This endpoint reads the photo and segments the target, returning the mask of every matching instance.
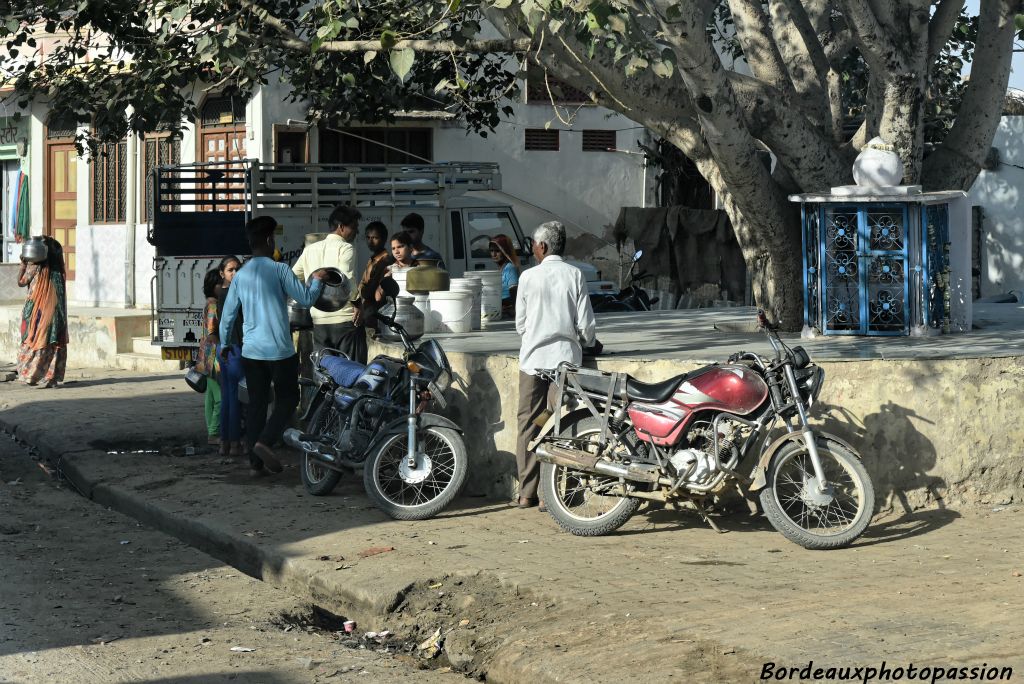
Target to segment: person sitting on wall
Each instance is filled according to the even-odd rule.
[[[253,257],[238,272],[228,290],[220,321],[219,336],[221,340],[231,340],[231,332],[240,311],[243,315],[242,346],[241,359],[249,396],[246,424],[246,442],[253,475],[262,475],[265,469],[276,474],[282,472],[282,466],[271,446],[279,440],[299,401],[298,377],[299,369],[298,356],[293,345],[288,318],[287,298],[291,296],[300,306],[311,307],[323,291],[322,279],[328,274],[326,270],[320,268],[311,274],[314,280],[307,287],[285,264],[274,261],[276,221],[267,215],[251,219],[245,226]],[[272,415],[267,416],[271,386],[275,397]],[[222,359],[227,361],[231,347],[224,345],[221,352]]]
[[[337,206],[327,221],[332,232],[323,240],[306,246],[292,269],[295,275],[304,281],[308,273],[316,269],[331,267],[338,269],[351,283],[355,283],[356,256],[353,242],[357,234],[361,213],[353,207]],[[317,351],[326,348],[339,350],[352,360],[365,364],[368,354],[365,330],[357,319],[358,313],[353,303],[349,302],[338,311],[330,312],[312,308],[310,312],[313,323],[313,350]],[[359,296],[353,288],[353,299]]]
[[[511,239],[506,235],[500,234],[493,237],[488,244],[489,255],[502,273],[502,318],[507,320],[515,318],[515,302],[518,288],[520,272],[520,265],[518,255],[514,248]]]
[[[410,213],[403,218],[400,225],[403,230],[408,233],[412,241],[412,255],[417,261],[432,260],[436,260],[439,268],[447,271],[445,263],[440,253],[423,243],[423,239],[425,228],[425,223],[423,217],[417,213]]]

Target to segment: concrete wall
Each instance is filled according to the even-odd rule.
[[[984,211],[982,257],[981,296],[991,296],[1013,290],[1024,293],[1024,196],[1024,128],[1024,116],[1003,116],[991,145],[998,150],[1001,163],[995,170],[981,172],[969,193],[972,203],[981,206]]]
[[[849,441],[860,452],[873,481],[879,508],[899,512],[918,508],[953,507],[1020,501],[1024,495],[1024,428],[1018,418],[1024,372],[1024,357],[943,361],[859,361],[822,364],[827,380],[813,418],[824,429]],[[465,428],[470,465],[467,493],[507,499],[512,495],[515,479],[515,459],[518,362],[513,356],[458,353],[447,354],[460,380],[450,394],[451,405],[444,413]],[[664,360],[606,359],[599,364],[603,370],[628,372],[643,381],[661,380],[692,369],[698,364]],[[384,348],[374,342],[369,354],[380,353]]]

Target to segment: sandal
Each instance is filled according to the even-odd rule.
[[[518,508],[523,509],[534,507],[539,505],[539,500],[533,496],[533,498],[519,497]]]

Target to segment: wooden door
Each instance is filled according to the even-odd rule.
[[[199,157],[201,162],[229,162],[246,158],[245,147],[244,129],[215,129],[201,131]],[[214,200],[214,205],[203,207],[203,209],[227,210],[244,210],[243,181],[244,168],[240,164],[224,166],[225,176],[213,183],[204,184],[204,188],[210,188],[211,192],[206,196]]]
[[[68,280],[75,280],[76,260],[77,192],[77,171],[78,153],[73,142],[69,143],[53,143],[47,145],[46,192],[46,234],[55,238],[64,248],[66,275]]]

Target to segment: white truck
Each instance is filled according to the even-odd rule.
[[[160,346],[163,359],[192,360],[204,333],[202,284],[207,271],[217,266],[223,256],[249,254],[243,226],[254,215],[271,215],[279,224],[277,242],[283,260],[293,264],[304,247],[306,234],[327,232],[327,218],[338,204],[356,205],[362,213],[362,225],[380,219],[394,235],[403,217],[412,211],[420,214],[425,220],[424,242],[440,251],[453,278],[469,272],[495,268],[487,248],[488,238],[501,232],[512,239],[524,268],[531,263],[528,235],[539,222],[556,217],[532,206],[520,208],[532,221],[523,226],[514,207],[515,199],[501,193],[501,178],[497,163],[459,162],[417,165],[386,165],[268,164],[253,160],[224,163],[201,163],[157,168],[150,177],[152,200],[148,239],[156,248],[151,295],[153,302],[153,344]],[[585,271],[592,294],[618,291],[591,266],[577,263]],[[359,268],[369,257],[364,239],[356,239]]]

